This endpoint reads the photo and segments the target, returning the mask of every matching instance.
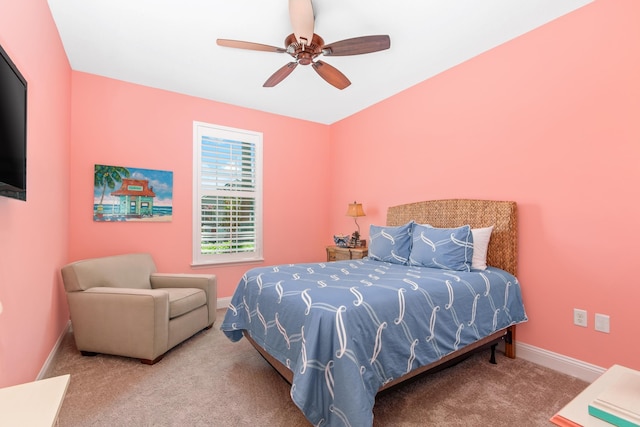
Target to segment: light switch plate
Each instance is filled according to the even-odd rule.
[[[610,333],[610,318],[608,315],[596,313],[595,316],[595,330],[606,333]]]

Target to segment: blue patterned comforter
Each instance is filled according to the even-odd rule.
[[[373,407],[378,389],[386,383],[510,325],[527,321],[518,280],[506,271],[491,267],[484,271],[459,272],[430,268],[398,265],[366,259],[358,260],[262,267],[249,270],[239,283],[221,326],[222,331],[233,341],[242,339],[242,330],[247,330],[254,340],[293,372],[292,399],[311,423],[317,426],[371,426],[373,422]]]

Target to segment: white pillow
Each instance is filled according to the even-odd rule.
[[[475,269],[485,270],[487,267],[486,260],[489,242],[494,225],[489,227],[483,228],[472,229],[473,241],[473,245],[472,268]]]

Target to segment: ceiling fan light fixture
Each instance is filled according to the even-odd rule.
[[[308,45],[312,42],[314,31],[314,23],[315,17],[311,0],[289,0],[289,14],[293,32],[298,43],[303,46]]]

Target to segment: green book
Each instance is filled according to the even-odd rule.
[[[588,404],[588,413],[593,416],[601,419],[616,426],[621,427],[640,427],[640,424],[637,422],[631,421],[622,417],[602,409],[593,406],[593,404]]]

